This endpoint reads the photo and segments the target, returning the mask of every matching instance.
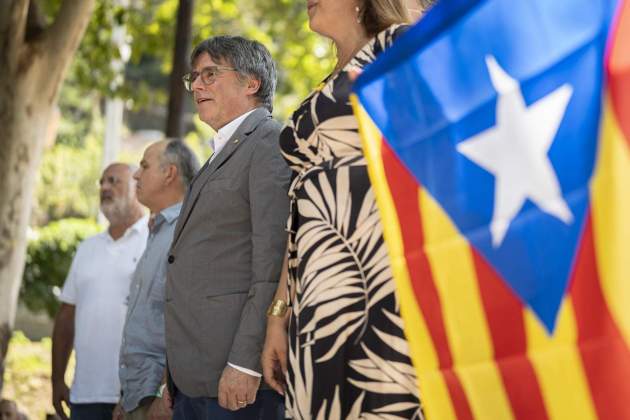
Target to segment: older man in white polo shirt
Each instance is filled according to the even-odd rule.
[[[56,318],[53,334],[52,365],[53,405],[61,419],[67,419],[61,402],[70,403],[71,420],[109,420],[120,395],[120,385],[118,377],[119,352],[126,311],[126,301],[132,276],[146,245],[148,233],[147,220],[135,195],[135,182],[132,178],[133,168],[126,164],[114,163],[106,168],[100,180],[101,210],[110,223],[108,230],[85,240],[79,245],[61,294],[62,305]],[[70,392],[64,379],[68,360],[74,344],[76,363],[74,380]]]

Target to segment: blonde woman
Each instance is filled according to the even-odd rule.
[[[409,18],[406,0],[307,0],[310,29],[334,42],[338,60],[335,70],[300,105],[281,134],[280,142],[284,157],[294,172],[290,189],[291,209],[288,224],[288,255],[275,299],[268,311],[267,333],[262,360],[265,379],[275,390],[285,393],[287,416],[297,419],[372,418],[368,415],[391,418],[421,419],[422,415],[414,370],[410,361],[377,209],[361,147],[357,124],[348,101],[352,83],[350,74],[361,70],[405,31]]]

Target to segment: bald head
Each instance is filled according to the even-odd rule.
[[[188,186],[199,167],[199,163],[193,152],[181,140],[163,140],[150,145],[145,151],[138,170],[133,174],[137,182],[136,187],[138,200],[155,213],[182,200]]]
[[[100,179],[100,194],[101,210],[111,224],[119,223],[130,218],[134,218],[137,213],[142,212],[140,204],[137,201],[135,193],[135,182],[132,177],[134,171],[134,167],[128,164],[116,162],[106,167]]]

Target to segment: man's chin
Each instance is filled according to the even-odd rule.
[[[139,203],[145,206],[146,206],[142,189],[138,187],[136,187],[135,193],[136,199]]]
[[[214,129],[216,128],[213,128],[217,125],[215,120],[214,115],[209,115],[209,113],[205,113],[199,112],[199,116],[200,120],[208,125]]]
[[[108,221],[112,222],[112,220],[117,219],[119,218],[120,214],[120,209],[113,203],[108,203],[110,204],[103,205],[103,203],[100,207],[100,210]]]

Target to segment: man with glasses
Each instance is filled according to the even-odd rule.
[[[192,94],[201,120],[217,131],[212,142],[214,152],[193,181],[183,204],[168,258],[165,313],[167,360],[170,388],[164,400],[174,399],[174,419],[284,419],[281,396],[265,386],[260,387],[261,377],[260,355],[265,333],[265,312],[272,299],[280,274],[286,243],[285,223],[288,212],[289,169],[281,156],[278,141],[280,125],[270,117],[276,81],[276,69],[267,49],[259,43],[239,37],[219,36],[204,41],[195,48],[191,57],[192,72],[184,77],[185,86]]]
[[[70,404],[71,420],[111,420],[113,410],[120,397],[120,385],[118,377],[119,352],[126,311],[126,301],[132,276],[145,247],[148,234],[147,220],[135,193],[135,182],[132,178],[133,168],[126,164],[114,163],[106,168],[100,180],[100,209],[110,224],[106,231],[86,239],[78,247],[60,297],[62,303],[55,320],[52,351],[52,374],[53,404],[56,412],[63,419],[67,419],[62,402]],[[64,379],[69,357],[74,346],[76,361],[74,378],[71,390],[67,387]]]

